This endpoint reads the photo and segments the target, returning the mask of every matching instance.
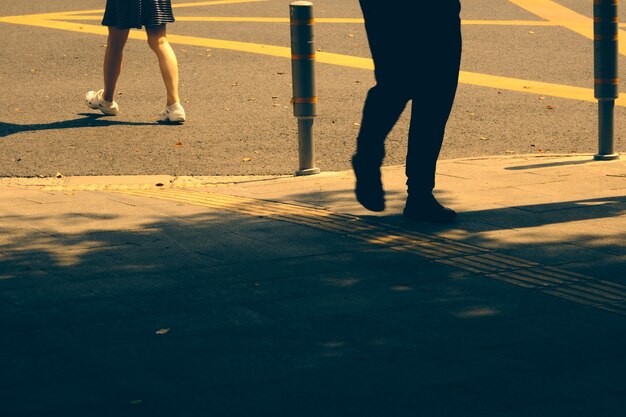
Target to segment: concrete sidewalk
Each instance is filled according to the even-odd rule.
[[[114,416],[127,415],[174,416],[560,416],[619,415],[626,407],[626,390],[623,383],[626,360],[626,162],[595,162],[590,155],[551,156],[545,155],[440,161],[437,197],[460,213],[458,223],[444,226],[405,221],[401,215],[405,196],[403,167],[384,168],[389,210],[379,216],[366,211],[354,201],[352,172],[324,173],[314,177],[214,178],[127,177],[0,180],[0,416]]]

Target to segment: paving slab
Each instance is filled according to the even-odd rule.
[[[370,415],[509,416],[608,415],[618,415],[626,406],[624,391],[617,388],[625,367],[626,293],[626,165],[623,161],[595,162],[591,155],[546,155],[440,160],[436,196],[459,212],[458,222],[447,226],[408,221],[400,215],[406,194],[403,166],[387,166],[382,170],[389,204],[386,213],[369,213],[354,200],[352,172],[326,172],[312,177],[129,177],[7,178],[0,180],[0,328],[1,404],[9,416],[109,415],[220,416],[273,415],[323,416]]]

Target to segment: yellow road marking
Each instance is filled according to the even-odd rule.
[[[542,96],[548,96],[590,102],[596,102],[593,89],[535,81],[496,76],[462,71],[460,75],[460,82],[465,84],[525,93],[536,94]],[[621,96],[616,100],[615,104],[619,106],[626,106],[626,98]]]
[[[593,89],[499,76],[462,71],[458,81],[463,84],[544,96],[548,96],[590,102],[595,102]],[[592,20],[574,12],[549,0],[509,0],[521,7],[531,11],[547,21],[510,21],[480,20],[464,21],[468,24],[504,25],[502,24],[523,25],[563,26],[589,37],[593,38]],[[66,20],[100,20],[102,17],[80,15],[80,13],[95,13],[93,11],[67,12],[0,17],[0,22],[3,22],[100,35],[107,35],[108,29],[104,26],[63,21]],[[291,59],[291,52],[289,47],[170,34],[168,38],[172,43],[258,54]],[[317,62],[321,63],[359,69],[374,70],[372,59],[327,52],[317,52]],[[224,21],[271,22],[287,23],[287,18],[273,18],[176,17],[180,20],[187,19],[191,21],[198,19],[228,19]],[[175,7],[190,7],[255,2],[261,2],[267,0],[215,0],[211,1],[179,4]],[[320,18],[317,22],[328,23],[349,23],[362,22],[362,19]],[[141,31],[130,31],[130,39],[146,40],[146,35]],[[626,99],[618,99],[615,105],[626,106]]]
[[[172,4],[172,8],[178,8],[195,7],[206,6],[221,5],[243,3],[265,2],[268,0],[215,0],[211,1],[195,2],[188,3]],[[67,15],[94,14],[100,14],[104,13],[104,9],[91,9],[93,10],[74,11],[66,12],[62,12],[62,14]]]
[[[182,16],[176,15],[176,22],[216,22],[239,23],[290,23],[290,19],[286,17],[251,17],[211,16]],[[558,26],[558,23],[535,20],[463,20],[462,25],[481,26],[543,26],[545,27]],[[364,20],[361,18],[315,18],[315,24],[363,24]],[[102,15],[59,14],[56,18],[60,20],[102,21]]]
[[[172,4],[172,8],[177,8],[196,7],[217,5],[221,5],[242,3],[246,3],[265,2],[269,0],[211,0],[213,1],[190,2],[186,3]]]
[[[508,0],[516,5],[544,19],[560,26],[564,27],[589,39],[594,40],[593,23],[593,19],[578,13],[551,0]],[[626,56],[626,44],[620,42],[619,47],[619,53]],[[626,35],[626,32],[619,30],[620,36]]]
[[[209,16],[182,16],[176,15],[176,22],[230,22],[235,23],[239,22],[246,23],[289,23],[289,18],[256,17],[231,17]],[[102,15],[74,15],[70,16],[64,16],[61,20],[102,21]],[[348,19],[337,19],[340,20],[346,20],[342,22],[341,21],[333,22],[334,19],[316,19],[316,23],[359,23],[357,22],[348,21]]]
[[[469,25],[492,26],[543,26],[547,27],[552,26],[556,26],[556,24],[552,22],[535,20],[462,20],[462,25]]]

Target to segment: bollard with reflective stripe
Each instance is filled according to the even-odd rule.
[[[299,168],[295,175],[311,175],[321,172],[315,165],[313,129],[313,122],[316,115],[316,105],[317,101],[315,81],[315,53],[313,27],[314,26],[313,3],[306,1],[297,1],[290,4],[290,24],[291,38],[293,103],[294,116],[298,118]]]
[[[620,158],[614,148],[614,111],[615,101],[619,95],[618,87],[619,83],[618,68],[618,31],[619,27],[618,10],[618,0],[593,0],[594,18],[594,87],[595,97],[598,101],[599,120],[598,124],[599,130],[599,149],[594,158],[598,160],[611,160]]]

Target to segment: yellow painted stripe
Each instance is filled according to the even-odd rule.
[[[182,16],[176,15],[176,22],[214,22],[237,23],[290,23],[290,18],[270,17],[236,17],[214,16]],[[102,15],[73,15],[60,15],[56,18],[60,20],[102,21]],[[334,20],[332,19],[321,19],[322,23],[355,23],[353,22],[324,22],[324,20]],[[316,18],[316,23],[320,23],[320,19]]]
[[[108,35],[108,28],[101,25],[93,25],[59,21],[53,19],[61,18],[64,16],[60,14],[48,14],[44,15],[31,15],[19,16],[1,17],[0,22],[2,22],[54,29],[84,33],[103,35]],[[133,31],[131,31],[132,36]]]
[[[8,16],[0,16],[0,22],[16,24],[21,24],[34,26],[38,26],[38,22],[47,20],[52,19],[50,20],[58,19],[60,20],[66,17],[67,15],[63,13],[46,13],[44,14],[32,14],[28,15]]]
[[[282,23],[289,24],[291,20],[287,17],[247,17],[243,16],[239,17],[223,16],[184,16],[176,15],[176,22],[215,22],[238,23]],[[102,14],[94,15],[80,15],[73,12],[68,12],[64,14],[59,13],[54,15],[54,19],[65,20],[98,21],[102,20]],[[315,18],[315,23],[340,24],[362,24],[365,22],[360,18]],[[49,14],[46,18],[52,18]]]
[[[510,78],[469,72],[461,72],[460,77],[460,82],[466,84],[518,92],[536,94],[542,96],[549,96],[568,99],[591,102],[595,102],[594,93],[593,89],[527,80]],[[626,100],[621,97],[615,103],[619,106],[626,106]]]
[[[557,26],[557,24],[548,21],[532,20],[462,20],[461,24],[466,25],[493,26],[545,26],[543,27]]]
[[[590,102],[596,102],[593,89],[498,76],[462,71],[458,81],[463,84],[478,86],[530,94],[534,94]],[[197,37],[182,35],[169,34],[168,38],[171,43],[211,48],[266,55],[283,58],[291,58],[291,51],[289,47]],[[0,18],[3,22],[100,35],[107,35],[108,29],[103,26],[53,20],[48,19],[63,16],[60,14],[16,16]],[[334,65],[367,70],[374,70],[374,65],[372,59],[326,52],[317,52],[316,57],[318,63]],[[147,40],[144,31],[131,31],[129,37],[132,39]],[[615,101],[617,106],[626,106],[626,99],[619,98]],[[593,36],[592,27],[588,32]],[[588,24],[590,19],[586,18]]]
[[[238,23],[282,23],[289,24],[291,20],[287,17],[276,17],[214,16],[184,16],[176,15],[176,22],[215,22]],[[475,26],[538,26],[549,27],[558,26],[558,24],[552,22],[536,20],[462,20],[462,25]],[[40,15],[42,17],[63,20],[101,21],[103,10],[96,11],[76,12],[68,12]],[[364,24],[363,18],[315,18],[315,23],[334,24]],[[98,12],[99,14],[89,15],[94,12]]]
[[[178,3],[180,4],[173,3],[171,8],[180,8],[197,7],[218,5],[222,5],[244,3],[265,2],[268,0],[215,0],[211,1],[202,1],[198,2]],[[74,11],[62,12],[57,14],[70,15],[93,14],[100,14],[100,20],[102,17],[103,12],[104,14],[104,9],[89,9],[91,10]]]
[[[173,1],[172,8],[181,8],[196,7],[205,6],[222,5],[242,3],[266,2],[268,0],[214,0],[210,1],[190,2],[184,3],[180,3],[176,4]]]
[[[578,13],[551,0],[508,0],[522,8],[546,20],[554,23],[566,28],[587,38],[592,40],[594,39],[593,26],[593,19]],[[619,53],[626,56],[626,44],[619,44]],[[620,31],[622,35],[625,32]]]

